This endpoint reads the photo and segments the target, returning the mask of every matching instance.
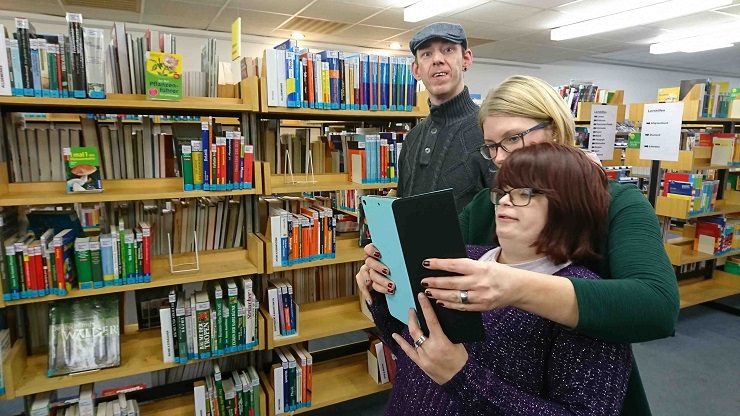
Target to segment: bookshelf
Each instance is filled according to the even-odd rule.
[[[54,377],[47,377],[46,372],[48,364],[47,354],[38,354],[27,356],[22,341],[16,341],[5,363],[3,370],[6,377],[6,398],[13,398],[68,387],[172,368],[180,366],[176,363],[163,363],[162,358],[161,333],[158,329],[152,329],[121,335],[121,366],[74,374]],[[265,349],[264,337],[260,336],[258,347],[248,351],[259,351]],[[258,319],[259,333],[265,334],[265,323],[263,319]],[[226,356],[243,353],[244,351],[231,354],[223,354]],[[220,357],[212,357],[208,359],[215,359]]]
[[[79,123],[80,118],[87,118],[87,114],[61,114],[52,113],[48,114],[45,114],[44,117],[32,117],[24,119],[28,123],[42,122],[47,123],[55,122],[68,123]],[[169,120],[165,119],[161,116],[154,116],[152,120],[154,124],[190,123],[197,123],[208,120],[205,119],[197,120]],[[240,125],[238,118],[233,117],[215,117],[213,122],[225,125]],[[94,119],[99,123],[112,123],[117,120],[112,119]],[[140,120],[124,119],[120,122],[125,123],[139,124]]]
[[[367,370],[367,357],[365,352],[318,363],[313,365],[313,379],[312,406],[285,413],[298,414],[376,393],[388,390],[392,387],[390,383],[378,384],[372,379]],[[272,378],[263,373],[260,373],[262,385],[266,391],[268,402],[267,415],[275,415],[274,397],[274,389],[271,382]]]
[[[697,305],[708,302],[735,295],[740,294],[740,276],[719,270],[714,270],[711,279],[697,279],[679,283],[680,303],[680,308],[684,308]]]
[[[585,102],[579,102],[578,105],[576,115],[574,119],[575,123],[590,123],[591,119],[591,114],[593,106],[606,105],[612,105],[617,106],[617,122],[623,122],[625,118],[626,107],[623,103],[624,97],[624,90],[616,90],[614,94],[611,98],[608,103]]]
[[[290,270],[295,270],[312,267],[317,267],[359,261],[363,261],[365,258],[363,248],[359,246],[355,232],[348,238],[342,236],[338,236],[336,242],[336,253],[335,258],[331,258],[320,260],[309,261],[288,266],[273,266],[271,261],[267,261],[272,258],[272,244],[270,238],[261,234],[257,235],[264,245],[264,249],[266,256],[266,260],[264,264],[266,273],[270,274]]]
[[[193,393],[189,393],[149,402],[140,405],[140,414],[148,416],[193,416],[195,413],[194,398]],[[264,388],[260,385],[259,399],[260,401],[260,415],[267,415],[266,398]]]

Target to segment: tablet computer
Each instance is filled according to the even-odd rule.
[[[466,251],[460,228],[452,189],[447,189],[404,198],[373,196],[362,197],[362,202],[373,243],[382,255],[381,261],[390,269],[389,279],[394,282],[397,291],[392,295],[386,295],[388,306],[392,315],[408,325],[408,308],[414,308],[417,312],[417,318],[424,333],[428,335],[428,328],[417,299],[416,295],[424,291],[420,281],[427,277],[453,276],[457,274],[436,270],[427,269],[421,263],[427,258],[467,258]],[[438,305],[432,300],[432,306],[446,335],[453,343],[482,341],[485,336],[480,312],[460,311],[445,308]]]

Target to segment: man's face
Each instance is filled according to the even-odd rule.
[[[470,50],[462,51],[462,45],[440,39],[436,39],[425,43],[416,51],[416,59],[412,66],[415,78],[422,81],[429,93],[431,104],[438,105],[458,95],[464,88],[462,72],[464,68],[470,67],[472,60],[472,54]]]

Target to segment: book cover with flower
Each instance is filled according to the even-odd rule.
[[[146,69],[145,78],[147,99],[160,100],[178,101],[182,100],[182,58],[180,54],[157,52],[146,52]]]

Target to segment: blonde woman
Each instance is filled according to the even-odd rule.
[[[452,271],[464,276],[452,278],[428,278],[423,281],[429,295],[446,308],[486,311],[512,306],[552,321],[598,340],[619,343],[644,342],[672,335],[678,315],[679,303],[678,289],[672,267],[663,247],[662,234],[652,207],[636,187],[609,182],[611,199],[607,220],[608,232],[595,248],[602,258],[586,265],[604,280],[584,280],[517,269],[493,262],[481,262],[468,259],[428,259],[429,269]],[[574,122],[563,100],[547,82],[528,76],[513,76],[489,92],[481,107],[479,121],[484,132],[485,145],[480,148],[481,156],[501,167],[512,153],[529,145],[550,141],[572,145],[574,137]],[[461,229],[468,244],[491,245],[496,228],[494,207],[488,190],[482,190],[460,214]],[[368,259],[359,274],[370,280],[369,289],[382,293],[393,293],[392,271],[388,271],[382,263],[382,255],[369,244],[365,249]],[[634,362],[621,415],[651,415],[637,367]],[[556,219],[574,231],[580,228],[580,217]],[[547,172],[565,183],[574,183],[573,178],[557,171]]]

